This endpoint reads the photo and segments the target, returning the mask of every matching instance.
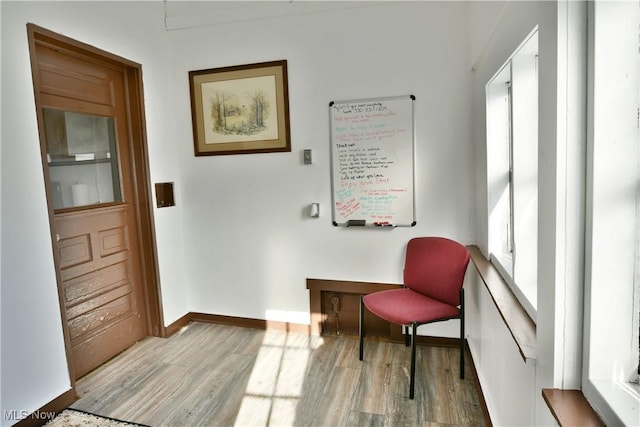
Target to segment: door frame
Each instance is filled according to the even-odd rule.
[[[153,214],[153,209],[144,105],[142,74],[142,65],[30,23],[27,23],[27,29],[39,135],[43,170],[45,182],[49,182],[49,176],[44,123],[39,89],[40,85],[36,55],[36,42],[43,42],[84,58],[103,64],[114,64],[124,69],[124,81],[126,112],[128,120],[128,131],[130,139],[129,152],[132,163],[134,182],[134,198],[132,202],[136,215],[138,245],[144,295],[144,304],[148,336],[166,337],[166,330],[164,326]],[[71,353],[71,344],[65,311],[56,234],[54,223],[53,200],[50,185],[45,185],[48,209],[51,238],[58,290],[58,297],[62,320],[67,362],[72,386],[75,390],[75,376]]]

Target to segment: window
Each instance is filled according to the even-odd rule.
[[[489,250],[492,261],[534,321],[536,317],[537,295],[537,255],[538,139],[538,75],[537,71],[538,49],[538,34],[536,28],[525,40],[489,82],[486,87],[487,134],[488,208]]]
[[[640,114],[640,62],[639,47],[640,2],[636,0],[613,2],[596,0],[591,7],[590,59],[589,70],[592,77],[589,89],[588,123],[589,135],[587,146],[587,211],[585,256],[586,282],[583,393],[608,425],[640,425],[640,391],[637,383],[640,352],[639,345],[639,261],[640,229],[638,204],[640,180]]]

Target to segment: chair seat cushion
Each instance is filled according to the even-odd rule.
[[[415,322],[422,324],[444,319],[458,317],[461,311],[458,308],[431,298],[407,288],[376,292],[366,295],[362,298],[367,309],[379,317],[395,324],[409,325]]]

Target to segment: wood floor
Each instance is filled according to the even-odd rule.
[[[358,361],[358,337],[323,337],[280,331],[269,331],[240,327],[193,322],[169,339],[148,337],[76,383],[80,399],[71,407],[105,416],[154,426],[367,426],[485,426],[483,407],[476,391],[471,363],[466,363],[466,380],[459,380],[458,350],[453,348],[418,346],[415,400],[408,400],[410,349],[400,344],[365,339],[364,362]]]

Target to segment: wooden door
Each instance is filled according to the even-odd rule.
[[[139,210],[134,160],[135,151],[129,105],[127,67],[93,53],[67,48],[42,37],[35,39],[32,48],[32,64],[45,168],[45,178],[47,182],[61,303],[66,331],[67,347],[73,379],[77,379],[147,335],[149,328],[141,262]]]

